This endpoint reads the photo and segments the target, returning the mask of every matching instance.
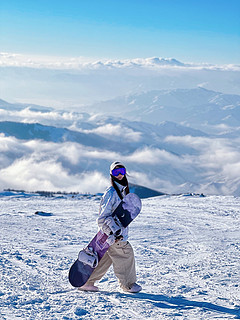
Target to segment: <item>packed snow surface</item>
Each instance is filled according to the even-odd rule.
[[[100,196],[57,196],[48,198],[20,193],[6,193],[0,193],[0,222],[1,226],[0,241],[0,273],[0,319],[7,319],[162,319],[240,319],[240,198],[229,196],[211,196],[203,197],[194,195],[166,196],[144,199],[142,212],[130,226],[130,242],[134,248],[137,266],[138,282],[144,290],[137,294],[128,294],[120,292],[113,270],[111,268],[98,285],[101,291],[96,293],[86,293],[72,287],[68,281],[68,270],[82,248],[90,241],[97,231],[96,221],[100,200]]]

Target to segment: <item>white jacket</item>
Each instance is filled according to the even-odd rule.
[[[121,201],[116,191],[113,186],[109,186],[106,190],[101,200],[99,214],[97,221],[99,228],[102,228],[106,218],[112,215],[113,212],[117,207]],[[128,237],[128,227],[124,228],[123,229],[122,235],[123,237],[122,241],[127,241]],[[126,195],[125,192],[125,187],[121,186],[120,184],[116,183],[123,197]]]

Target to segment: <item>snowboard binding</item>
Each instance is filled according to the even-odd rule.
[[[86,247],[86,248],[80,251],[78,256],[78,260],[86,265],[88,265],[93,268],[96,268],[98,264],[98,254],[94,251],[92,247]]]

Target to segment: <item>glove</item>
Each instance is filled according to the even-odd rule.
[[[122,233],[122,229],[121,227],[114,218],[110,217],[106,218],[102,227],[102,230],[105,234],[110,235],[114,235],[116,237],[120,236]]]

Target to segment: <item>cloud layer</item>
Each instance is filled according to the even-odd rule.
[[[138,184],[169,193],[184,192],[198,192],[218,194],[233,194],[238,195],[240,184],[239,174],[240,166],[240,140],[217,139],[186,136],[181,137],[173,136],[166,137],[166,142],[173,145],[182,146],[183,150],[185,145],[190,146],[195,150],[195,154],[177,154],[155,147],[147,146],[126,154],[95,148],[88,147],[72,142],[55,143],[36,140],[19,140],[13,137],[7,137],[0,134],[0,189],[7,188],[24,189],[30,191],[42,190],[55,191],[71,191],[96,193],[103,191],[109,182],[109,164],[116,159],[121,160],[127,167],[130,181]]]
[[[0,66],[5,67],[23,67],[38,68],[61,69],[89,69],[112,68],[120,69],[125,68],[132,68],[136,67],[149,68],[169,68],[174,67],[183,68],[204,69],[215,70],[213,69],[224,70],[240,70],[240,65],[235,65],[231,64],[225,65],[216,65],[204,63],[184,63],[177,60],[173,58],[163,58],[159,57],[143,58],[116,60],[112,59],[112,60],[105,59],[101,60],[97,60],[90,59],[86,57],[71,57],[73,58],[57,56],[59,57],[45,56],[27,55],[11,53],[6,53],[0,52]]]

